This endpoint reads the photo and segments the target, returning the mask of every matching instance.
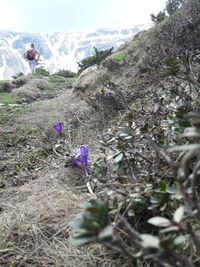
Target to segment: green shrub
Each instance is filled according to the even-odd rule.
[[[95,64],[99,66],[102,61],[112,53],[113,47],[109,49],[98,51],[100,50],[97,50],[94,46],[95,54],[95,55],[88,57],[84,59],[79,62],[78,63],[79,68],[78,73],[80,73],[89,67],[95,65]]]
[[[157,15],[151,14],[151,18],[152,22],[156,23],[157,24],[163,21],[166,17],[165,11],[160,11]]]
[[[77,74],[69,70],[61,70],[53,74],[53,76],[59,76],[67,78],[73,78],[77,76]]]
[[[157,15],[151,14],[151,18],[152,22],[156,23],[154,24],[159,24],[161,22],[167,17],[173,14],[182,7],[182,6],[185,1],[186,0],[168,0],[166,3],[166,5],[164,10],[159,12]]]
[[[184,1],[185,0],[168,0],[166,3],[166,10],[169,15],[171,15],[177,11],[182,5]]]
[[[46,70],[43,68],[37,68],[35,72],[37,74],[35,75],[49,76],[50,76],[50,73]]]
[[[104,82],[104,86],[110,90],[114,91],[114,98],[119,96],[123,103],[132,104],[130,109],[125,114],[121,113],[122,120],[102,135],[100,149],[102,154],[93,164],[91,168],[91,184],[95,199],[90,200],[83,213],[70,225],[72,229],[72,240],[79,245],[94,243],[100,243],[111,249],[106,251],[115,262],[115,266],[199,266],[200,240],[199,234],[200,218],[200,208],[199,204],[200,192],[199,174],[200,164],[200,146],[199,142],[200,132],[200,113],[199,102],[200,80],[198,54],[200,25],[199,20],[200,1],[190,0],[183,11],[175,14],[154,28],[151,38],[146,38],[142,48],[146,49],[149,58],[145,57],[141,60],[145,68],[149,68],[153,74],[138,72],[142,78],[142,86],[144,93],[135,91],[134,102],[124,102],[127,98],[125,85],[119,92],[112,87],[112,83]],[[150,76],[159,84],[154,83],[146,89],[144,84],[145,78],[147,82]],[[120,263],[116,263],[116,255],[114,250],[125,258]],[[138,259],[143,257],[147,262],[143,264],[138,264]],[[103,110],[103,97],[99,97],[98,100]],[[110,58],[114,61],[114,56]],[[138,80],[138,75],[134,81]],[[124,98],[119,93],[124,94]]]
[[[20,72],[12,76],[13,79],[16,79],[24,75],[22,72]]]

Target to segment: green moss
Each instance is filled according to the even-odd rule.
[[[114,59],[118,61],[124,60],[126,56],[125,53],[121,52],[118,53],[114,55]]]

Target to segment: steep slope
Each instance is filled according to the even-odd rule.
[[[200,78],[200,66],[199,62],[200,50],[200,2],[195,0],[185,1],[181,10],[175,13],[160,24],[148,31],[139,33],[133,40],[127,43],[103,62],[101,68],[91,69],[81,75],[74,85],[78,95],[84,99],[96,112],[100,112],[104,118],[112,122],[112,127],[103,135],[101,143],[104,156],[96,162],[97,172],[95,178],[110,186],[113,192],[107,191],[109,202],[105,201],[104,195],[99,196],[99,201],[91,201],[84,214],[73,227],[74,233],[74,242],[86,243],[94,240],[101,244],[108,245],[115,251],[119,251],[128,259],[127,266],[199,266],[199,221],[200,217],[199,198],[200,194],[198,182],[199,178],[199,131],[200,111],[199,106]],[[141,261],[137,257],[139,249],[142,256],[150,261]],[[90,226],[94,221],[97,225],[91,231]],[[119,261],[115,260],[115,265],[120,266]],[[105,221],[100,220],[103,212]],[[87,233],[88,237],[84,239],[83,233]],[[119,120],[114,121],[117,115]],[[110,211],[115,214],[110,215]]]

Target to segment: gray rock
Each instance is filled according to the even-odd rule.
[[[97,67],[96,65],[88,68],[81,73],[78,79],[74,82],[73,87],[78,90],[82,91],[95,89],[98,84],[99,74],[100,76],[100,71]]]

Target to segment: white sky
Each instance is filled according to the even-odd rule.
[[[76,30],[93,30],[101,28],[114,28],[132,26],[139,24],[144,24],[151,23],[150,14],[152,13],[156,14],[160,11],[164,9],[167,0],[35,0],[31,1],[23,0],[0,0],[0,30],[23,30],[33,32],[58,32]]]

